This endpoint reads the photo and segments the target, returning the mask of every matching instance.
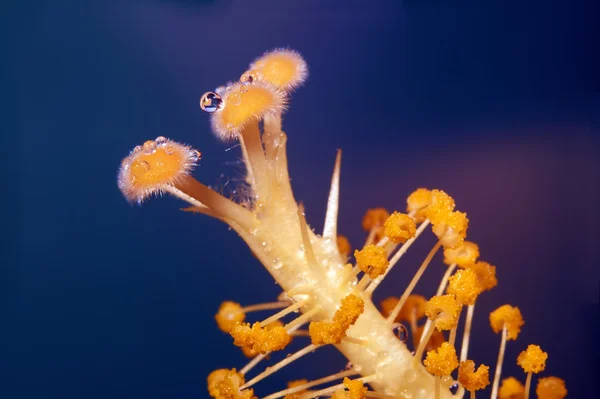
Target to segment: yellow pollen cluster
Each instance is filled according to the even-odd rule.
[[[408,296],[397,317],[396,316],[396,321],[411,321],[413,318],[417,320],[425,316],[425,308],[426,300],[423,296],[414,294]],[[382,314],[387,318],[398,302],[399,299],[395,297],[389,297],[381,301],[380,305],[382,310]]]
[[[260,323],[256,322],[250,327],[249,323],[245,323],[236,326],[231,330],[230,334],[234,339],[234,345],[248,348],[255,352],[265,354],[269,352],[281,350],[285,348],[291,341],[291,337],[283,326],[277,325],[261,327]]]
[[[508,305],[503,305],[491,312],[489,317],[491,326],[494,332],[499,333],[505,326],[507,329],[507,340],[516,340],[524,323],[521,313],[519,308]]]
[[[355,256],[358,266],[364,273],[368,274],[371,279],[374,279],[383,274],[384,274],[389,264],[385,248],[374,245],[367,245],[361,250],[355,250],[354,256]]]
[[[346,377],[345,377],[343,382],[345,387],[347,391],[342,389],[337,391],[332,395],[332,399],[365,399],[367,394],[368,389],[364,386],[362,382],[358,380],[352,380]]]
[[[484,291],[488,291],[495,287],[498,283],[496,276],[496,267],[486,262],[482,261],[478,261],[468,267],[468,269],[472,271],[477,275],[482,292]]]
[[[374,208],[368,209],[363,217],[362,222],[362,226],[365,231],[369,231],[375,228],[379,228],[384,225],[385,221],[387,220],[390,215],[388,211],[384,208]]]
[[[392,242],[397,244],[406,242],[409,239],[415,236],[416,230],[416,225],[414,220],[405,214],[397,212],[393,212],[386,220],[384,223],[384,235]]]
[[[475,364],[471,359],[460,363],[458,371],[458,380],[467,391],[474,391],[484,389],[490,383],[489,378],[489,367],[481,364],[475,371]]]
[[[481,292],[481,288],[477,274],[469,269],[461,269],[448,279],[447,293],[455,295],[456,299],[463,305],[473,305]]]
[[[546,366],[546,361],[548,357],[547,353],[542,351],[540,347],[536,345],[529,345],[526,350],[520,353],[517,359],[517,364],[523,368],[526,373],[533,373],[537,374],[544,370]]]
[[[346,257],[350,254],[351,250],[351,246],[349,241],[346,237],[342,235],[338,235],[337,238],[337,245],[339,253],[343,256]]]
[[[241,323],[245,320],[245,314],[240,304],[232,301],[224,301],[220,306],[217,314],[215,315],[215,319],[220,330],[224,332],[228,333],[237,325]]]
[[[437,214],[435,223],[432,219],[433,228],[432,229],[434,233],[441,241],[444,248],[449,248],[453,249],[459,247],[464,241],[469,221],[465,213],[456,211],[445,213],[441,212]]]
[[[436,350],[427,352],[426,358],[423,362],[428,372],[436,376],[446,376],[451,374],[459,365],[458,360],[454,346],[446,342],[445,342]]]
[[[445,192],[441,190],[433,189],[435,190],[431,190],[431,201],[426,211],[426,215],[429,220],[434,224],[438,224],[443,222],[447,217],[447,215],[453,211],[455,207],[455,203],[454,199]]]
[[[503,379],[498,394],[500,399],[523,399],[524,395],[525,389],[524,385],[517,379],[513,377],[510,377]]]
[[[464,241],[461,245],[454,249],[448,248],[444,250],[444,262],[448,265],[456,264],[458,266],[462,268],[470,267],[474,263],[476,262],[480,255],[480,253],[478,245],[470,241]]]
[[[425,188],[419,188],[409,195],[407,199],[407,212],[414,213],[416,222],[421,223],[427,218],[426,211],[431,203],[432,197],[431,191]]]
[[[350,326],[353,325],[364,310],[364,301],[359,297],[353,294],[351,294],[342,299],[340,308],[335,313],[332,321],[314,321],[309,324],[309,332],[312,343],[316,345],[333,344],[339,344]]]
[[[243,346],[241,349],[244,355],[249,358],[253,358],[260,354],[260,353],[256,351],[251,347]],[[284,323],[279,320],[277,320],[270,323],[266,326],[264,327],[267,329],[271,329],[275,327],[279,327],[280,328],[284,327]],[[290,336],[292,339],[293,340],[293,336]]]
[[[536,393],[539,399],[561,399],[565,398],[568,392],[566,388],[565,382],[561,379],[556,377],[547,377],[545,378],[540,378],[537,385],[536,389]]]
[[[245,382],[244,376],[240,373],[236,372],[236,369],[218,369],[209,374],[207,379],[209,395],[215,399],[251,399],[255,398],[252,389],[245,389],[241,391],[239,389]]]
[[[456,326],[460,314],[461,306],[460,304],[453,295],[433,296],[425,305],[425,313],[433,322],[435,327],[439,330],[449,330]]]

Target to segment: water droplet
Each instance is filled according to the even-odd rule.
[[[228,105],[229,104],[230,104],[234,106],[239,106],[241,103],[241,96],[239,92],[235,92],[234,90],[227,98]]]
[[[233,123],[227,123],[226,125],[227,129],[231,129],[229,130],[233,129],[234,126]]]
[[[134,153],[140,152],[142,150],[142,146],[141,145],[137,145],[132,151]]]
[[[167,141],[167,139],[163,136],[158,136],[155,140],[155,144],[158,146],[160,146],[166,143]]]
[[[170,155],[174,153],[175,151],[175,149],[173,147],[169,146],[164,149],[166,150],[164,150],[167,155]]]
[[[244,93],[248,91],[248,86],[246,85],[242,85],[239,89],[240,93]]]
[[[354,368],[354,364],[352,362],[348,362],[345,367],[346,370],[350,370],[350,369]]]
[[[200,108],[204,111],[208,113],[212,113],[216,111],[221,108],[223,101],[220,95],[214,92],[207,92],[203,94],[200,100]]]
[[[148,153],[149,154],[153,152],[156,148],[155,142],[151,140],[149,140],[144,143],[142,149],[143,147],[144,152]]]
[[[245,85],[255,83],[258,77],[256,72],[254,71],[247,71],[242,74],[239,81]]]
[[[400,341],[405,342],[407,342],[406,341],[408,337],[408,332],[406,328],[403,324],[399,323],[394,323],[392,326],[392,330],[394,334]]]
[[[458,383],[454,383],[454,384],[450,386],[450,391],[454,396],[457,392],[459,387]]]
[[[194,149],[193,151],[192,149],[193,157],[193,161],[195,162],[201,159],[202,157],[202,153],[199,151]]]
[[[147,161],[138,159],[131,164],[131,171],[133,175],[134,178],[143,176],[144,174],[150,170],[150,165]]]

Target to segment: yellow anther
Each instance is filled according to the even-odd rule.
[[[309,324],[309,334],[313,345],[339,344],[346,334],[346,331],[340,323],[333,321],[314,321]]]
[[[415,236],[416,230],[416,225],[414,220],[405,214],[397,212],[393,212],[386,220],[384,223],[384,235],[392,242],[397,244],[406,242],[409,239]]]
[[[454,249],[448,248],[444,250],[444,262],[448,265],[455,264],[462,268],[465,268],[470,266],[478,260],[480,253],[478,245],[470,241],[464,241],[461,245]]]
[[[364,310],[364,302],[358,295],[350,294],[342,299],[340,308],[336,312],[333,317],[333,321],[340,323],[343,327],[348,328],[355,323]]]
[[[426,344],[425,348],[429,351],[433,350],[437,350],[446,340],[443,333],[435,328],[429,340]],[[419,345],[424,328],[423,326],[419,326],[413,333],[413,344],[416,349]]]
[[[561,399],[565,398],[568,392],[566,388],[565,381],[559,378],[555,377],[548,377],[544,378],[540,378],[536,388],[536,392],[538,399]]]
[[[542,351],[542,349],[537,345],[529,345],[526,350],[520,353],[517,359],[517,364],[523,368],[526,373],[533,373],[537,374],[545,369],[546,365],[546,361],[548,357],[547,353]]]
[[[215,319],[219,328],[224,332],[228,333],[237,325],[241,323],[245,320],[245,313],[242,309],[241,304],[231,301],[224,301],[220,306],[217,314],[215,315]]]
[[[306,63],[300,54],[292,50],[282,49],[277,49],[267,53],[253,62],[250,66],[250,70],[241,76],[249,74],[261,81],[267,82],[283,90],[289,91],[294,89],[303,83],[306,79],[308,75],[308,69]],[[250,81],[245,83],[254,83]]]
[[[251,347],[243,346],[241,349],[244,355],[249,358],[253,358],[260,354],[260,353],[256,351]],[[282,327],[285,325],[279,320],[277,320],[270,323],[266,326],[265,325],[265,329],[268,329],[276,327]]]
[[[359,268],[368,275],[372,280],[385,273],[389,264],[385,248],[374,245],[367,245],[361,250],[355,250],[354,254]]]
[[[478,261],[468,267],[471,270],[476,273],[482,290],[482,292],[490,290],[495,287],[498,283],[496,276],[496,267],[486,262],[482,261]]]
[[[352,380],[347,377],[345,377],[343,381],[345,388],[348,390],[346,391],[342,389],[337,391],[332,395],[332,399],[365,399],[367,394],[368,390],[360,380]]]
[[[239,389],[245,382],[244,376],[240,373],[236,372],[236,369],[218,369],[209,374],[207,379],[209,395],[215,399],[254,399],[253,389],[245,389],[240,391]]]
[[[425,304],[425,313],[433,322],[435,327],[439,330],[449,330],[456,326],[461,309],[461,305],[453,295],[444,295],[440,296],[434,296]]]
[[[265,354],[268,352],[276,351],[284,349],[291,341],[291,337],[284,327],[280,325],[261,327],[260,323],[256,322],[251,327],[247,322],[236,326],[231,330],[230,334],[234,339],[234,345],[241,347],[247,347],[255,352]]]
[[[309,332],[312,343],[316,345],[333,344],[339,344],[346,335],[347,329],[354,324],[360,315],[364,310],[364,301],[359,297],[353,294],[351,294],[342,299],[340,308],[335,313],[332,321],[314,321],[309,324]]]
[[[469,220],[466,215],[466,213],[455,211],[457,212],[448,212],[446,213],[440,212],[436,217],[435,223],[432,219],[432,229],[434,233],[441,241],[444,248],[456,248],[462,245],[466,236]]]
[[[441,219],[445,219],[450,212],[451,214],[455,207],[455,203],[452,197],[445,192],[441,190],[433,189],[435,190],[431,190],[431,202],[429,206],[426,210],[426,215],[429,220],[434,224],[439,224],[441,221]]]
[[[363,218],[362,222],[362,226],[365,231],[370,231],[374,228],[378,228],[382,227],[390,215],[388,211],[384,208],[371,208],[373,209],[368,209]]]
[[[419,188],[409,195],[407,199],[407,212],[415,214],[415,220],[420,223],[424,221],[427,218],[426,213],[427,209],[431,203],[432,197],[431,191],[427,189],[423,188]]]
[[[406,301],[395,320],[398,322],[405,321],[411,321],[413,318],[417,320],[425,316],[425,308],[426,300],[423,296],[414,294],[407,297]],[[395,297],[389,297],[381,301],[380,305],[382,310],[382,314],[387,317],[397,304],[399,299]]]
[[[436,376],[446,376],[451,374],[459,365],[458,360],[454,346],[446,342],[445,342],[436,350],[427,352],[426,358],[423,362],[428,372]]]
[[[473,305],[481,292],[481,288],[477,274],[473,271],[469,269],[461,269],[449,278],[448,281],[447,293],[455,295],[456,299],[463,305]]]
[[[498,397],[501,399],[524,399],[524,394],[525,388],[523,384],[517,379],[513,377],[509,377],[504,379],[503,379],[500,387]]]
[[[342,235],[338,235],[337,238],[337,246],[339,253],[343,256],[348,257],[351,252],[351,246],[349,241],[346,237]]]
[[[475,371],[475,364],[471,359],[460,363],[458,371],[458,380],[467,391],[475,391],[483,389],[490,384],[489,377],[489,367],[481,364]]]
[[[524,321],[519,308],[508,305],[503,305],[491,312],[489,317],[491,326],[494,332],[499,333],[505,326],[507,329],[507,340],[516,340],[524,323]]]

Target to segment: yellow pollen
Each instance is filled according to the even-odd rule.
[[[481,364],[475,371],[475,364],[471,359],[460,363],[458,371],[458,380],[467,391],[474,391],[483,389],[490,384],[489,375],[489,367]]]
[[[458,266],[462,268],[468,267],[477,261],[480,255],[480,253],[478,245],[472,242],[468,241],[464,241],[463,244],[454,249],[448,248],[444,250],[444,262],[448,265],[456,264]]]
[[[351,252],[351,246],[349,241],[346,237],[342,235],[338,235],[337,238],[337,244],[338,250],[340,254],[347,257]]]
[[[481,292],[481,288],[477,274],[469,269],[462,269],[458,271],[448,279],[447,293],[455,295],[456,299],[463,305],[473,305]]]
[[[561,379],[556,377],[550,377],[540,378],[536,388],[536,392],[538,399],[562,399],[566,397],[568,392],[566,388],[565,382]]]
[[[524,323],[521,313],[519,308],[508,305],[503,305],[491,312],[489,317],[491,326],[494,332],[499,333],[505,326],[507,329],[507,340],[516,340]]]
[[[374,245],[367,245],[361,250],[355,250],[354,256],[355,256],[358,266],[362,271],[369,275],[370,279],[374,279],[383,274],[384,274],[389,264],[385,248]]]
[[[433,322],[435,327],[439,330],[449,330],[456,326],[461,309],[461,305],[453,295],[444,295],[440,296],[434,296],[425,304],[425,313]]]
[[[499,389],[498,397],[501,399],[523,399],[524,395],[525,388],[523,384],[517,379],[513,377],[510,377],[503,379],[501,385]]]
[[[526,373],[533,373],[537,374],[544,370],[546,366],[546,361],[548,357],[547,353],[542,351],[540,347],[536,345],[529,345],[526,350],[520,353],[517,359],[517,364],[523,368]]]
[[[436,376],[446,376],[451,374],[459,365],[458,360],[454,346],[446,342],[445,342],[436,350],[427,352],[426,358],[423,362],[428,372]]]
[[[240,391],[239,389],[245,382],[244,376],[240,373],[236,372],[236,369],[218,369],[209,374],[207,379],[209,395],[215,399],[251,399],[255,398],[252,389],[245,389]]]
[[[414,213],[416,222],[420,223],[424,221],[427,217],[426,213],[427,209],[431,203],[432,199],[432,195],[431,191],[425,188],[419,188],[409,195],[407,199],[407,213]]]
[[[291,341],[291,337],[284,327],[280,325],[268,325],[262,328],[260,323],[256,322],[250,327],[249,323],[245,323],[235,326],[230,333],[234,340],[234,345],[241,347],[246,347],[257,353],[265,354],[269,352],[281,350],[285,348]]]
[[[241,323],[245,320],[245,313],[242,309],[241,304],[231,301],[224,301],[220,306],[217,314],[215,315],[215,319],[219,328],[224,332],[228,333],[237,325]]]
[[[407,215],[399,212],[395,212],[388,217],[384,223],[384,235],[390,239],[390,241],[397,244],[406,242],[409,239],[415,236],[416,230],[416,225],[413,219]]]
[[[420,295],[413,294],[408,296],[398,315],[395,320],[398,322],[405,321],[411,321],[413,318],[417,320],[425,316],[425,309],[426,299]],[[389,297],[380,302],[383,316],[387,317],[395,307],[399,299],[395,297]]]

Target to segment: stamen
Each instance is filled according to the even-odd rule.
[[[239,371],[242,375],[244,375],[248,372],[265,358],[270,354],[268,353],[264,354],[259,354],[253,358],[250,362]]]
[[[352,370],[347,370],[324,377],[320,379],[314,380],[301,385],[290,388],[274,393],[261,399],[274,399],[298,392],[300,392],[312,387],[319,385],[342,378],[353,375],[358,374],[358,372],[354,369],[350,369]]]
[[[320,311],[321,311],[321,307],[318,305],[313,308],[289,323],[285,325],[286,331],[291,332],[295,327],[297,328],[309,321],[314,315]]]
[[[312,352],[316,350],[318,346],[311,344],[297,352],[292,355],[287,357],[283,360],[273,366],[269,367],[264,371],[242,386],[240,389],[241,390],[248,388],[279,370],[284,367],[307,354]]]
[[[387,322],[391,324],[395,319],[400,311],[406,300],[411,293],[431,261],[433,257],[442,244],[440,239],[434,246],[425,259],[403,294],[394,309],[387,318]]]
[[[499,384],[502,370],[502,366],[506,347],[507,336],[508,332],[506,324],[502,330],[501,342],[496,366],[494,379],[492,389],[491,399],[497,399],[498,395]]]
[[[263,327],[287,315],[288,314],[293,312],[305,305],[305,304],[310,300],[306,299],[305,300],[299,301],[287,307],[279,312],[260,322],[261,327]]]
[[[261,303],[259,304],[251,305],[241,308],[240,310],[246,313],[254,312],[258,311],[271,310],[283,308],[290,305],[290,301],[279,301],[277,302]]]
[[[416,240],[429,224],[429,220],[425,220],[418,228],[415,234],[415,236],[406,241],[394,255],[390,260],[390,263],[384,274],[383,274],[372,281],[370,285],[365,289],[365,294],[370,296],[378,286],[389,273],[394,266],[407,251],[414,242]]]
[[[469,346],[470,334],[474,312],[475,303],[472,305],[468,305],[464,331],[463,334],[461,349],[460,362],[467,360]]]

